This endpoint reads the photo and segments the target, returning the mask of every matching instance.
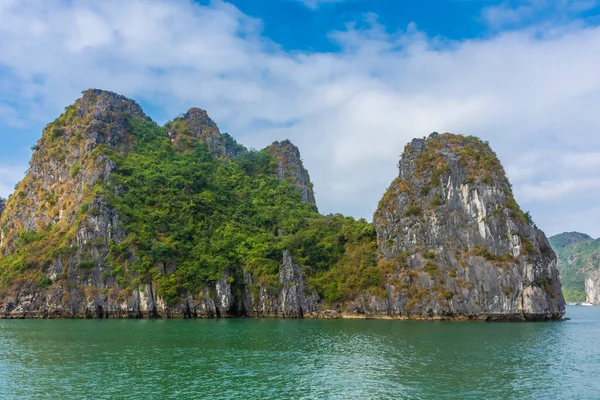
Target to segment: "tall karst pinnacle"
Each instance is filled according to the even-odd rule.
[[[381,201],[374,217],[380,253],[389,266],[388,275],[392,311],[442,317],[457,316],[472,318],[531,320],[560,318],[565,313],[565,304],[561,290],[556,256],[543,232],[535,227],[527,214],[522,212],[515,200],[501,164],[488,145],[477,138],[449,134],[433,135],[428,139],[416,139],[406,146],[399,165],[399,176],[391,185]]]
[[[264,150],[271,155],[277,161],[277,169],[276,174],[279,180],[290,179],[301,191],[303,201],[312,204],[316,204],[313,186],[308,172],[304,167],[298,148],[288,140],[285,140],[280,142],[276,141]]]

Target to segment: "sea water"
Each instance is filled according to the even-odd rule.
[[[600,307],[569,306],[567,310],[568,321],[540,323],[409,322],[382,320],[293,320],[259,319],[205,320],[0,320],[0,399],[27,398],[65,399],[76,398],[101,399],[461,399],[600,399]]]

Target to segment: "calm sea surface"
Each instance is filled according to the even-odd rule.
[[[167,399],[205,398],[210,399],[470,399],[600,399],[600,307],[567,307],[571,321],[556,323],[459,323],[337,320],[98,320],[0,320],[0,398]]]

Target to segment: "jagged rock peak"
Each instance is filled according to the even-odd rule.
[[[88,89],[71,105],[67,107],[62,115],[45,127],[41,138],[36,144],[26,176],[15,188],[15,200],[8,202],[3,218],[8,234],[0,245],[7,254],[14,250],[14,237],[21,231],[42,231],[53,225],[61,223],[68,227],[73,223],[84,204],[90,206],[99,199],[92,194],[92,188],[102,182],[107,182],[116,167],[115,162],[108,157],[108,152],[125,155],[132,149],[135,140],[131,122],[138,121],[144,122],[148,119],[138,104],[134,101],[116,93],[95,89]]]
[[[205,110],[198,108],[191,108],[186,113],[170,122],[165,125],[167,131],[173,145],[179,151],[187,151],[193,149],[197,143],[204,143],[213,154],[217,157],[232,158],[245,151],[244,147],[238,144],[227,134],[221,134],[217,125],[208,115]]]
[[[78,110],[79,114],[78,116],[82,116],[87,113],[92,113],[95,115],[110,113],[128,113],[135,117],[145,118],[146,117],[142,109],[135,101],[124,96],[113,92],[97,89],[89,89],[81,93],[84,95],[76,101],[74,105]]]
[[[118,148],[123,152],[130,148],[130,130],[129,121],[133,119],[146,120],[147,118],[140,106],[133,100],[113,92],[96,89],[90,89],[83,92],[81,97],[73,104],[67,107],[62,115],[54,121],[46,126],[41,139],[37,142],[36,150],[53,148],[52,157],[63,159],[63,155],[58,154],[59,151],[65,153],[77,153],[73,156],[80,157],[90,152],[99,145],[104,145],[114,149]],[[37,150],[31,158],[34,164],[41,154]],[[86,145],[80,147],[81,142]]]
[[[183,115],[182,119],[189,122],[189,126],[192,130],[192,134],[202,134],[202,128],[207,127],[216,130],[217,134],[219,131],[217,125],[208,115],[206,111],[200,108],[192,107]]]
[[[556,256],[542,231],[536,228],[528,214],[522,212],[514,199],[511,188],[500,162],[488,144],[476,138],[450,134],[433,134],[427,139],[416,139],[406,146],[399,164],[399,174],[381,200],[374,217],[379,252],[388,264],[388,276],[397,312],[433,316],[457,316],[465,318],[522,320],[557,319],[563,315],[565,305],[558,273]]]
[[[276,172],[277,178],[281,180],[288,179],[292,180],[301,191],[303,201],[312,204],[316,204],[313,186],[308,171],[304,168],[299,149],[288,140],[280,141],[276,141],[264,150],[273,157],[277,163],[277,170]]]

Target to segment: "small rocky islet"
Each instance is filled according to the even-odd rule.
[[[112,92],[90,89],[45,129],[34,148],[28,172],[7,201],[0,201],[0,318],[217,318],[234,317],[327,318],[371,318],[512,321],[559,320],[566,309],[555,255],[545,235],[518,206],[502,166],[488,144],[474,137],[436,133],[407,145],[399,161],[399,174],[381,199],[372,223],[337,214],[321,215],[317,209],[314,190],[297,148],[289,141],[276,142],[261,151],[250,151],[220,130],[203,109],[194,108],[162,127],[153,122],[134,101]]]

